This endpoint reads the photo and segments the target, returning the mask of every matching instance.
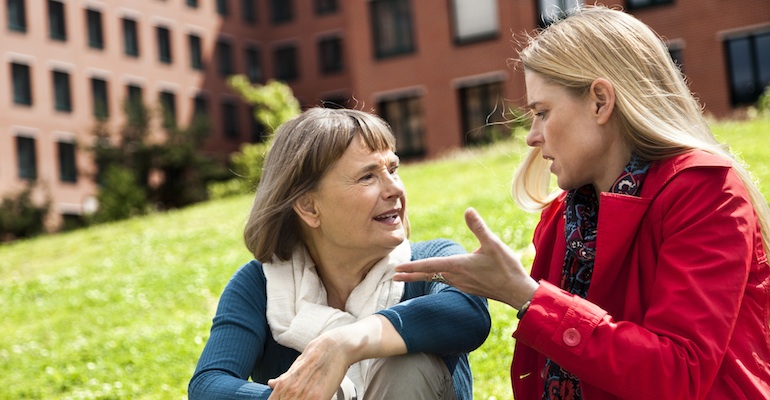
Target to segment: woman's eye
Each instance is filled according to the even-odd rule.
[[[360,178],[361,181],[365,181],[373,179],[374,175],[374,174],[369,173],[364,175]]]
[[[392,174],[396,174],[399,167],[400,166],[396,165],[390,168],[390,173]]]

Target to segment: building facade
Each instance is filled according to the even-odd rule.
[[[93,128],[101,120],[110,131],[117,131],[126,122],[122,107],[127,98],[139,98],[156,110],[163,110],[184,127],[196,115],[207,115],[212,129],[204,149],[224,158],[243,143],[263,139],[248,106],[227,87],[226,76],[243,73],[255,84],[272,79],[288,82],[304,107],[319,105],[351,107],[378,112],[393,126],[402,159],[433,157],[455,148],[488,142],[505,131],[498,124],[525,101],[523,78],[507,61],[515,55],[516,37],[545,24],[561,10],[576,6],[576,0],[4,0],[0,8],[2,27],[0,79],[3,83],[0,95],[0,196],[16,192],[35,182],[35,201],[52,200],[51,228],[87,212],[98,189],[93,178],[96,172],[87,149],[94,140]],[[626,0],[605,3],[622,7],[653,27],[666,41],[708,113],[722,118],[755,101],[770,79],[770,1],[744,0],[739,5],[729,0]]]

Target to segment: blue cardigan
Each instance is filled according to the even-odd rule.
[[[278,376],[287,370],[300,353],[276,343],[271,334],[266,318],[266,280],[260,262],[253,260],[239,269],[228,283],[220,299],[209,337],[188,388],[189,399],[267,399],[272,391],[266,384],[267,380]],[[472,399],[472,376],[467,355],[483,343],[489,334],[491,323],[486,299],[469,295],[442,283],[415,282],[406,284],[402,302],[378,313],[388,318],[404,340],[409,353],[421,352],[439,354],[445,362],[452,376],[457,399]],[[411,244],[412,260],[466,253],[462,247],[450,241],[441,239]]]

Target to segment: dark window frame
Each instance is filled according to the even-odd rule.
[[[197,70],[203,70],[204,68],[203,56],[202,47],[202,41],[201,37],[196,34],[190,33],[188,36],[188,45],[190,57],[190,65],[192,69]]]
[[[28,64],[17,62],[11,62],[11,75],[13,91],[13,100],[15,105],[31,106],[33,103],[31,68]]]
[[[300,76],[300,64],[298,56],[298,46],[291,44],[287,45],[278,46],[273,49],[273,53],[275,69],[275,78],[280,81],[289,82],[298,80]]]
[[[262,58],[261,49],[256,46],[247,46],[244,50],[244,59],[246,75],[251,83],[263,83],[265,80],[262,65]]]
[[[291,22],[294,18],[294,13],[293,0],[269,0],[271,21],[274,24],[281,24]]]
[[[501,81],[492,81],[462,86],[457,89],[457,95],[459,101],[463,142],[467,146],[483,145],[491,143],[505,134],[505,127],[499,124],[505,121],[500,106],[502,102],[503,85]]]
[[[65,4],[63,2],[55,0],[48,0],[48,16],[49,38],[58,41],[67,41],[66,16]]]
[[[748,33],[743,35],[726,38],[723,42],[728,84],[730,92],[730,101],[732,106],[752,105],[756,102],[770,83],[770,56],[766,55],[770,53],[770,31]],[[747,87],[742,88],[738,87],[741,83],[736,81],[739,73],[735,65],[736,61],[743,67],[750,70],[741,72],[751,76],[741,84]],[[737,55],[732,54],[736,49],[732,46],[745,43],[747,60],[734,60]],[[764,41],[767,42],[765,51],[757,47]]]
[[[217,14],[223,17],[225,17],[229,16],[230,10],[229,0],[216,0],[216,8]]]
[[[77,158],[76,144],[72,142],[58,141],[57,144],[57,150],[59,170],[59,177],[61,182],[70,183],[76,183],[78,179]]]
[[[135,58],[140,56],[140,52],[137,21],[133,19],[124,17],[122,20],[123,42],[124,50],[124,54]]]
[[[17,158],[18,178],[24,180],[33,181],[37,180],[37,156],[36,141],[34,137],[20,135],[16,135],[16,152]]]
[[[328,15],[336,13],[339,9],[339,2],[336,0],[314,0],[314,8],[315,14],[319,16]]]
[[[258,7],[256,3],[257,0],[241,0],[241,16],[242,22],[247,24],[252,25],[257,23],[259,18]]]
[[[344,70],[343,40],[340,35],[321,37],[317,43],[317,47],[318,51],[320,72],[325,75],[338,73]]]
[[[86,9],[87,31],[88,41],[88,45],[90,48],[102,50],[105,46],[104,39],[104,32],[102,16],[102,11],[91,9]]]
[[[109,93],[108,82],[104,79],[96,77],[91,77],[91,88],[93,112],[93,116],[99,120],[103,120],[109,118]]]
[[[13,32],[27,33],[26,0],[6,0],[7,19],[8,29]]]
[[[73,111],[72,96],[72,84],[69,72],[55,69],[52,72],[52,82],[54,101],[55,110],[59,112],[65,112],[70,113]]]
[[[542,1],[550,1],[548,0],[537,0],[536,5],[536,20],[538,27],[545,27],[551,24],[555,20],[562,17],[572,9],[585,3],[585,0],[554,0],[558,3],[556,12],[549,19],[547,13],[551,10],[547,4],[544,11]]]
[[[235,56],[233,48],[234,47],[231,41],[227,39],[219,38],[216,43],[215,50],[218,72],[220,76],[226,78],[235,73],[235,64],[234,60]]]
[[[171,37],[171,32],[169,28],[161,25],[157,25],[156,28],[156,43],[158,50],[158,62],[165,64],[172,64],[173,62],[172,44]]]
[[[370,5],[370,12],[374,57],[380,59],[409,55],[416,51],[416,47],[411,6],[410,0],[371,0]],[[385,13],[390,13],[390,18],[384,17]],[[389,25],[384,24],[389,21],[393,23]]]
[[[223,100],[221,104],[221,113],[223,134],[226,139],[233,140],[239,139],[238,108],[236,101],[232,100]]]
[[[177,127],[177,118],[176,95],[175,93],[169,90],[161,90],[158,95],[158,99],[162,116],[162,126],[167,129],[172,129]]]
[[[378,101],[378,113],[391,127],[396,138],[397,148],[397,154],[403,159],[421,157],[425,155],[425,140],[426,136],[425,127],[425,120],[421,102],[422,96],[418,94],[403,95],[403,96],[385,99]],[[395,108],[397,112],[394,113],[391,107]]]
[[[660,6],[671,5],[675,3],[675,0],[626,0],[625,9],[630,10],[628,11],[645,9]],[[642,1],[645,4],[637,4]]]

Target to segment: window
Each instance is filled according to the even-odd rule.
[[[628,10],[630,10],[661,5],[668,4],[672,4],[675,0],[626,0]]]
[[[125,105],[127,114],[130,116],[138,111],[140,107],[143,107],[143,91],[141,87],[136,85],[126,85],[126,100]]]
[[[198,6],[198,0],[186,0],[186,5],[191,8],[197,8]]]
[[[176,127],[176,105],[175,94],[171,92],[167,91],[161,91],[160,93],[159,100],[161,108],[163,123],[163,127],[168,129]]]
[[[224,101],[222,104],[222,111],[223,131],[226,138],[231,139],[237,139],[239,135],[238,128],[237,113],[237,109],[236,104],[232,101]]]
[[[680,70],[683,70],[683,48],[680,46],[669,46],[668,49],[669,54],[674,63],[678,66]]]
[[[565,16],[567,12],[584,4],[584,0],[538,0],[538,12],[537,21],[540,26],[547,26],[557,19]]]
[[[67,72],[56,70],[52,71],[54,94],[55,111],[70,112],[72,111],[70,76]]]
[[[138,105],[136,104],[142,104],[143,99],[142,90],[142,86],[132,85],[126,85],[126,101],[130,104]]]
[[[770,83],[770,31],[727,39],[724,43],[727,59],[731,97],[731,104],[736,105],[743,105],[755,103],[763,91]]]
[[[172,50],[171,46],[170,33],[169,29],[161,26],[156,27],[156,32],[158,51],[158,55],[160,63],[170,64],[172,61]]]
[[[225,40],[218,40],[216,46],[216,53],[218,61],[219,72],[221,76],[226,77],[230,76],[234,73],[234,69],[233,56],[232,46],[230,42]]]
[[[95,78],[91,78],[91,87],[93,106],[93,116],[101,120],[108,118],[109,116],[108,89],[106,80]]]
[[[63,182],[68,182],[73,183],[77,182],[76,150],[75,144],[70,142],[58,142],[58,154],[59,164],[60,180]]]
[[[424,154],[423,139],[423,121],[420,98],[416,96],[410,96],[396,99],[381,101],[378,106],[379,113],[390,125],[396,138],[397,148],[397,154],[402,157],[419,156]]]
[[[283,23],[291,21],[293,17],[293,13],[292,0],[270,0],[271,16],[271,21],[274,23]]]
[[[89,47],[97,49],[104,49],[104,43],[102,19],[102,15],[99,11],[87,9],[86,12],[88,37]]]
[[[194,97],[193,110],[193,114],[194,118],[206,118],[208,113],[207,106],[207,100],[205,96],[199,94]]]
[[[257,22],[257,15],[256,0],[241,0],[241,13],[243,22],[249,24],[253,24]]]
[[[122,23],[123,31],[124,53],[129,56],[134,57],[139,57],[139,47],[137,25],[136,21],[131,19],[123,18]]]
[[[227,16],[229,13],[229,0],[216,0],[216,9],[218,14],[222,16]]]
[[[36,146],[34,138],[21,136],[17,136],[16,141],[18,165],[18,177],[22,179],[33,181],[37,179]]]
[[[409,0],[374,0],[370,2],[370,7],[372,23],[375,57],[382,58],[411,53],[415,50],[413,39],[411,16],[411,9]]]
[[[287,82],[295,80],[299,77],[297,54],[297,48],[292,45],[280,47],[275,49],[274,53],[275,67],[275,73],[276,79]]]
[[[256,112],[255,107],[250,107],[250,111],[249,118],[251,129],[251,143],[260,143],[264,142],[267,138],[269,134],[267,130],[256,118]]]
[[[502,108],[497,106],[501,103],[501,86],[500,82],[495,82],[459,88],[458,92],[460,103],[460,112],[462,120],[462,126],[465,145],[471,145],[486,144],[491,142],[495,139],[506,135],[505,128],[496,123],[503,122]]]
[[[188,38],[190,57],[191,67],[196,70],[202,70],[203,68],[202,47],[201,42],[201,38],[194,34],[189,34]]]
[[[26,17],[26,9],[25,4],[26,0],[6,0],[7,10],[7,21],[9,30],[19,32],[26,32],[27,28]]]
[[[262,71],[260,52],[256,47],[247,47],[244,52],[246,67],[245,65],[246,74],[251,83],[264,82]]]
[[[453,23],[454,39],[456,43],[466,43],[495,38],[497,37],[499,28],[498,15],[497,0],[451,0]]]
[[[319,61],[321,71],[323,74],[327,74],[342,71],[343,67],[342,50],[342,39],[338,37],[329,37],[321,39],[318,43]]]
[[[30,68],[27,64],[12,63],[11,66],[14,101],[15,104],[30,106],[32,103],[31,78],[30,73]]]
[[[338,4],[337,0],[314,0],[315,8],[315,13],[318,15],[324,15],[333,13],[338,10]]]
[[[66,41],[66,37],[65,14],[64,5],[61,1],[48,0],[48,10],[49,32],[49,38],[60,41]]]

